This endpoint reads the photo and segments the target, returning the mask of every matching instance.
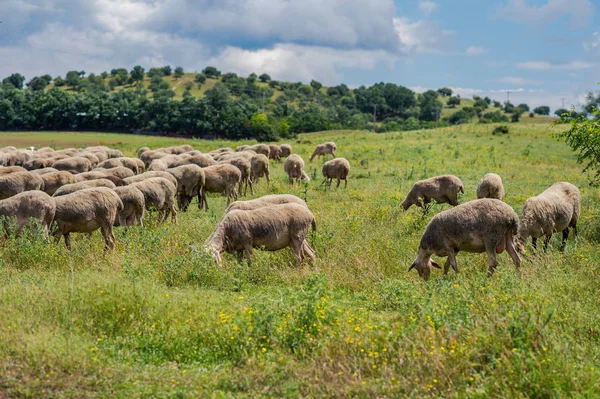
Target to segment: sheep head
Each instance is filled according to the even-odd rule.
[[[441,269],[440,265],[433,261],[430,256],[422,256],[419,254],[412,264],[408,270],[409,272],[415,267],[419,275],[424,281],[428,281],[431,271],[431,266],[436,268]]]

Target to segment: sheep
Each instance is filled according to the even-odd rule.
[[[270,154],[270,150],[269,145],[263,144],[255,144],[257,145],[253,145],[246,149],[256,152],[257,154],[261,154],[264,155],[268,158]]]
[[[319,156],[324,156],[328,154],[331,154],[335,159],[335,152],[337,149],[336,143],[331,142],[321,144],[317,145],[317,146],[312,154],[309,158],[309,161],[312,161],[316,156],[321,157]]]
[[[10,152],[6,154],[4,163],[8,166],[22,166],[28,161],[32,158],[31,151],[21,150]]]
[[[335,158],[335,159],[328,161],[323,165],[322,169],[322,173],[326,180],[324,182],[327,186],[331,186],[333,178],[337,179],[337,183],[336,188],[338,188],[342,179],[345,181],[345,189],[347,186],[348,180],[347,180],[350,169],[350,165],[347,159],[343,158]]]
[[[175,205],[175,197],[177,193],[177,188],[167,179],[160,177],[153,177],[129,185],[140,190],[144,196],[146,209],[154,208],[159,211],[158,223],[164,223],[170,214],[173,223],[177,224],[177,211]]]
[[[24,172],[28,171],[24,168],[20,166],[9,166],[5,167],[0,167],[0,176],[8,175],[8,174],[20,172]]]
[[[125,184],[130,184],[146,180],[147,179],[157,177],[161,177],[169,180],[176,188],[178,184],[177,179],[171,174],[165,171],[149,171],[138,175],[134,176],[124,179],[123,180]]]
[[[106,175],[115,176],[119,178],[123,179],[134,176],[134,172],[130,169],[125,167],[114,167],[116,168],[102,169],[96,169],[96,171],[100,171]]]
[[[145,147],[143,147],[139,148],[137,152],[138,159],[139,158],[140,158],[142,153],[147,152],[145,151],[150,151],[150,149],[151,148],[143,146]]]
[[[40,176],[44,183],[43,190],[46,193],[51,196],[62,186],[70,184],[76,183],[76,179],[71,173],[64,171],[57,171],[59,172],[44,174]]]
[[[478,185],[476,193],[478,199],[485,198],[491,198],[498,199],[502,201],[504,197],[504,190],[501,177],[494,173],[488,173],[481,179]]]
[[[98,164],[97,168],[108,169],[120,167],[124,167],[130,169],[134,174],[138,174],[142,173],[145,167],[143,162],[139,159],[124,157],[119,158],[111,158]]]
[[[79,182],[65,185],[59,188],[54,192],[53,197],[56,197],[70,194],[74,192],[90,188],[104,187],[113,189],[117,187],[114,183],[107,179],[98,179],[92,180]]]
[[[57,227],[53,234],[57,244],[64,235],[66,248],[72,250],[70,238],[71,233],[91,233],[96,230],[100,229],[104,238],[105,246],[105,250],[114,251],[115,243],[115,238],[113,232],[113,226],[117,218],[118,213],[123,211],[123,204],[119,197],[112,189],[103,187],[80,190],[64,196],[55,197],[56,209],[54,221]]]
[[[210,166],[216,165],[217,163],[215,160],[208,156],[203,154],[196,154],[182,160],[186,164],[193,164],[203,168]]]
[[[208,154],[209,155],[215,154],[230,153],[234,152],[234,150],[228,147],[223,147],[225,148],[221,148],[210,151]]]
[[[163,152],[155,150],[149,150],[151,151],[146,151],[142,153],[139,157],[144,163],[146,170],[154,160],[159,159],[168,155],[170,154]]]
[[[438,203],[448,203],[454,206],[458,206],[458,192],[464,193],[464,186],[458,177],[451,175],[442,175],[419,181],[414,184],[406,198],[401,205],[405,211],[413,205],[421,207],[430,203],[433,198]],[[423,204],[419,203],[422,198]]]
[[[123,204],[123,210],[118,215],[119,226],[134,226],[135,221],[139,226],[143,226],[143,218],[145,210],[145,200],[144,195],[138,188],[131,186],[126,186],[124,187],[118,187],[114,188],[115,193],[119,196]]]
[[[238,197],[235,186],[241,182],[241,173],[239,169],[232,165],[226,164],[220,164],[204,168],[205,175],[206,177],[204,189],[199,194],[198,198],[199,202],[198,206],[201,210],[204,203],[205,210],[208,211],[208,205],[206,193],[224,193],[227,197],[227,204],[228,206],[233,198],[234,202]]]
[[[239,152],[246,151],[249,147],[250,149],[250,145],[241,145],[237,147],[236,146],[235,152]]]
[[[87,172],[80,174],[75,175],[76,182],[80,182],[100,179],[104,179],[109,180],[113,183],[118,187],[120,186],[124,186],[128,184],[124,180],[119,177],[104,173],[100,171],[90,171],[92,172]]]
[[[251,179],[253,183],[257,183],[259,178],[265,176],[268,183],[270,183],[270,177],[269,160],[267,156],[263,154],[257,154],[251,158]]]
[[[87,158],[83,157],[72,157],[70,158],[62,159],[55,162],[50,166],[60,171],[69,171],[73,170],[81,173],[90,171],[92,169],[91,162]]]
[[[167,169],[166,172],[171,174],[177,181],[177,198],[178,206],[180,211],[186,212],[195,194],[197,196],[204,186],[205,182],[205,173],[201,167],[191,164],[193,165],[183,165],[178,167]]]
[[[220,262],[222,252],[232,253],[237,252],[238,259],[241,263],[245,252],[249,266],[252,261],[252,249],[260,247],[270,251],[274,251],[289,247],[297,258],[296,266],[297,268],[306,257],[314,261],[315,253],[306,241],[309,229],[312,225],[313,232],[316,228],[315,216],[304,206],[294,203],[289,203],[250,210],[234,210],[224,215],[214,231],[205,243],[208,250],[212,251],[215,261]]]
[[[252,195],[254,194],[252,182],[251,177],[251,161],[244,157],[236,157],[227,159],[217,162],[220,164],[228,164],[232,165],[236,167],[240,170],[241,175],[241,179],[238,188],[238,194],[241,196],[245,196],[247,193],[247,189],[250,185]]]
[[[172,154],[180,154],[194,150],[192,146],[188,145],[181,145],[177,146],[174,146],[168,147],[163,150],[165,150]]]
[[[35,158],[28,161],[23,164],[23,168],[24,168],[29,171],[45,168],[49,167],[56,161],[51,158]]]
[[[40,176],[24,171],[26,172],[17,172],[2,176],[0,176],[0,200],[8,198],[25,191],[39,190],[43,192],[44,183]]]
[[[51,167],[49,167],[45,168],[32,170],[29,172],[37,175],[40,176],[45,174],[58,172],[58,170]]]
[[[35,152],[38,153],[53,153],[55,150],[53,148],[49,147],[45,146],[47,147],[42,147],[36,150]]]
[[[269,159],[272,159],[276,161],[276,162],[280,162],[281,161],[280,156],[281,158],[281,149],[279,145],[274,144],[270,144],[269,147],[270,150],[269,155]]]
[[[528,199],[525,204],[522,210],[521,221],[519,228],[519,240],[520,244],[519,249],[523,251],[523,245],[531,235],[533,248],[537,249],[537,238],[545,235],[544,249],[546,250],[553,234],[562,230],[563,235],[560,250],[564,251],[569,234],[569,227],[572,227],[576,236],[577,234],[577,224],[580,214],[581,200],[581,196],[577,187],[567,182],[560,182],[554,184],[539,195]]]
[[[0,149],[0,152],[8,152],[17,151],[18,149],[16,147],[12,146],[7,146]]]
[[[106,161],[109,157],[108,156],[105,152],[99,151],[90,151],[90,153],[94,154],[98,159],[100,164],[100,162],[102,162]]]
[[[448,273],[450,266],[458,273],[456,255],[461,251],[476,253],[486,252],[489,260],[488,275],[492,275],[497,265],[496,254],[507,250],[517,270],[519,270],[521,260],[513,241],[518,232],[519,220],[513,209],[508,205],[497,199],[479,199],[470,201],[440,213],[433,217],[427,227],[421,239],[417,256],[408,270],[416,268],[421,278],[426,281],[430,278],[431,267],[441,268],[436,262],[431,259],[432,255],[447,257],[444,267],[444,274]]]
[[[299,185],[301,180],[306,181],[310,181],[310,179],[304,171],[304,162],[300,155],[294,154],[288,156],[284,162],[284,171],[288,174],[289,182],[292,186],[296,181]]]
[[[7,199],[0,200],[0,219],[3,219],[4,228],[8,236],[9,219],[13,217],[17,219],[17,225],[16,234],[19,235],[22,229],[29,224],[31,219],[37,220],[43,228],[44,235],[48,238],[49,229],[55,215],[56,207],[54,199],[47,194],[41,191],[26,191]]]
[[[283,144],[279,146],[281,152],[280,154],[280,158],[285,158],[289,157],[292,153],[292,149],[291,145],[287,144]]]
[[[78,154],[78,157],[82,157],[86,158],[90,161],[92,169],[93,168],[95,167],[101,162],[97,155],[91,152],[82,152]]]

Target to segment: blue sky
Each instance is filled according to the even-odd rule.
[[[206,64],[241,74],[268,72],[275,79],[307,82],[314,78],[330,85],[343,82],[353,87],[383,81],[404,85],[418,91],[445,86],[452,87],[464,97],[487,95],[502,101],[506,98],[505,90],[512,90],[511,102],[559,107],[564,97],[567,106],[577,105],[586,91],[597,90],[600,79],[600,2],[594,0],[209,0],[1,0],[0,5],[0,77],[21,71],[27,78],[46,73],[56,76],[72,69],[96,72],[140,64],[147,68],[162,65],[182,66],[189,71],[201,70]]]

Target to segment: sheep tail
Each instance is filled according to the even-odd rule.
[[[459,192],[464,194],[464,187],[462,184],[459,188]]]
[[[312,226],[312,230],[315,231],[317,230],[316,220],[314,217],[311,223]]]

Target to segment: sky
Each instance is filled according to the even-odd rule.
[[[200,71],[207,65],[245,76],[253,72],[270,74],[273,79],[308,82],[315,79],[327,85],[346,83],[350,88],[381,82],[392,82],[419,91],[449,86],[463,97],[486,96],[505,101],[508,89],[513,104],[548,105],[553,109],[578,105],[586,92],[600,88],[600,0],[169,0],[0,0],[0,78],[18,72],[29,78],[47,73],[57,77],[73,69],[97,73],[121,67],[130,69],[138,64],[147,68],[166,65],[181,66],[188,72]]]

